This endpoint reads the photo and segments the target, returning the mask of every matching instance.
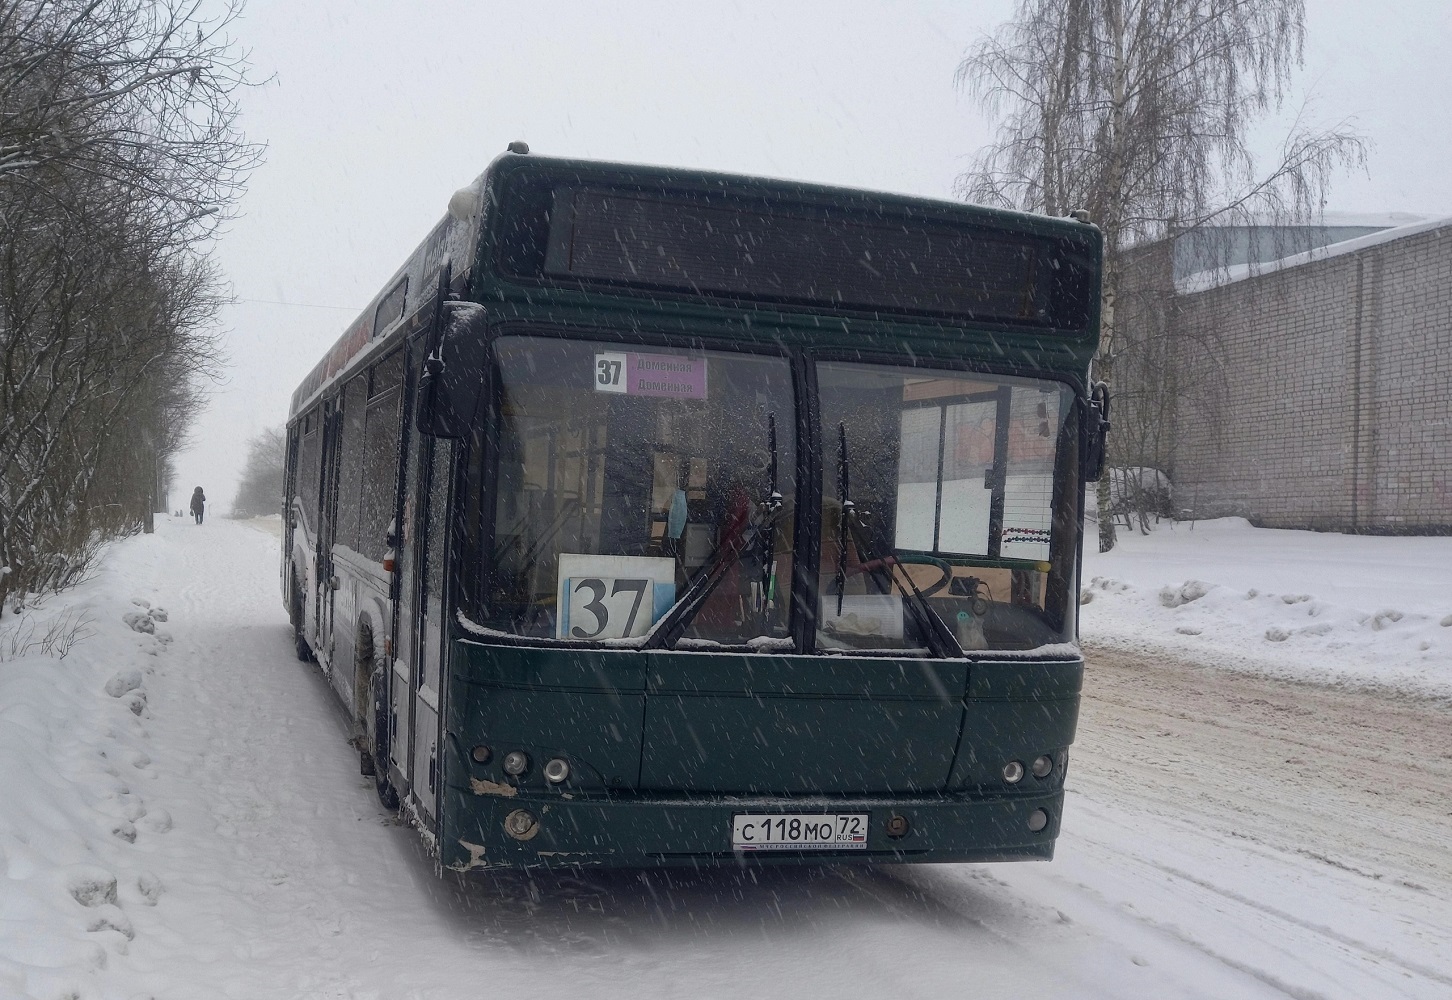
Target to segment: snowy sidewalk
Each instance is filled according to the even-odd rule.
[[[319,675],[293,658],[286,619],[276,592],[276,543],[251,528],[218,520],[202,526],[167,518],[156,533],[113,546],[95,579],[47,605],[68,604],[89,617],[94,634],[59,661],[38,655],[0,664],[0,797],[8,805],[0,824],[0,965],[0,996],[208,997],[325,996],[339,979],[338,960],[366,965],[370,955],[340,946],[352,930],[430,871],[415,858],[414,839],[380,810],[344,741],[348,732]],[[448,928],[425,912],[409,922],[400,938],[448,936]],[[404,995],[404,982],[382,978],[379,996]]]

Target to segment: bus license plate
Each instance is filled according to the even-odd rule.
[[[839,850],[866,849],[869,814],[738,814],[733,817],[732,832],[732,850],[739,851],[780,850]]]

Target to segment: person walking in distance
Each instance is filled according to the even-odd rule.
[[[193,492],[190,503],[190,510],[195,519],[195,523],[199,525],[203,522],[203,518],[206,499],[202,487],[198,486]]]

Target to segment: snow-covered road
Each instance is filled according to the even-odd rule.
[[[1058,859],[1050,864],[753,872],[637,873],[438,882],[414,835],[381,810],[347,743],[348,728],[316,669],[296,662],[276,585],[276,539],[243,523],[166,521],[155,535],[122,542],[76,598],[97,633],[60,662],[36,655],[0,664],[0,892],[0,996],[205,998],[338,997],[939,997],[1444,997],[1452,995],[1452,862],[1447,845],[1452,794],[1452,710],[1442,704],[1297,685],[1093,650]],[[133,597],[167,609],[152,635],[119,624]]]

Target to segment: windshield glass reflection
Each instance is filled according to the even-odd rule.
[[[486,626],[517,636],[573,641],[639,643],[679,600],[691,597],[690,617],[680,622],[679,641],[736,645],[787,636],[788,584],[778,585],[778,554],[790,545],[790,532],[776,530],[782,505],[794,494],[795,455],[792,434],[777,432],[779,422],[790,428],[793,412],[790,370],[784,359],[733,353],[661,348],[623,350],[616,344],[533,337],[504,337],[493,345],[499,391],[491,555],[487,563]]]
[[[1068,594],[1072,566],[1074,506],[1072,392],[1060,383],[953,372],[829,362],[817,366],[824,443],[836,436],[837,463],[824,462],[818,647],[829,651],[919,647],[941,656],[946,645],[964,650],[1025,649],[1067,640],[1071,634]]]

